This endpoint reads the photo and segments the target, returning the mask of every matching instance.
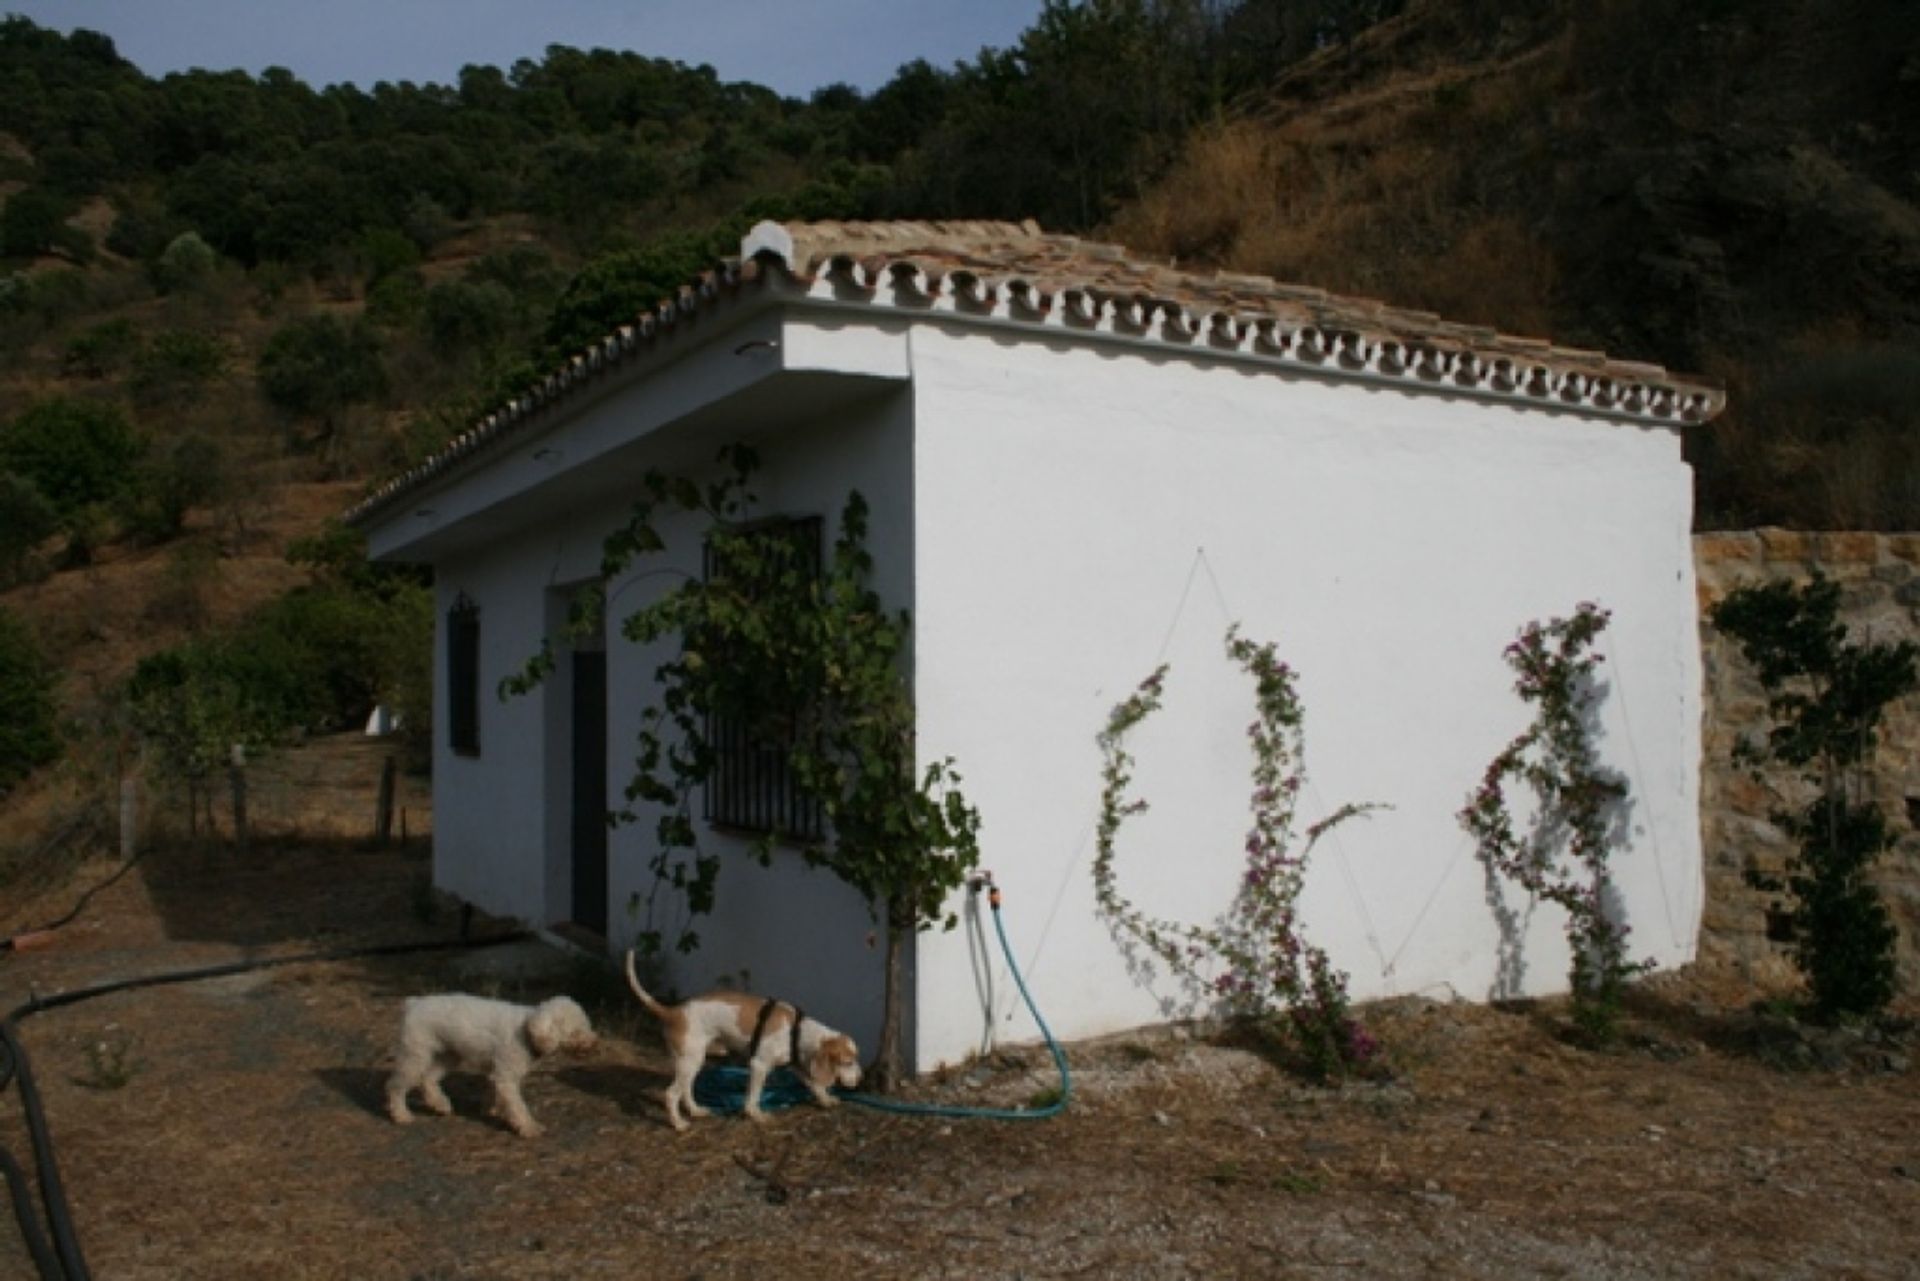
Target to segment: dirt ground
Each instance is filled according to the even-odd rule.
[[[1808,1042],[1754,1016],[1738,988],[1683,974],[1641,989],[1625,1048],[1600,1054],[1568,1045],[1552,1004],[1508,1009],[1409,1001],[1369,1008],[1369,1021],[1393,1057],[1392,1080],[1330,1089],[1307,1086],[1249,1050],[1173,1030],[1072,1047],[1072,1107],[1058,1119],[1018,1123],[893,1116],[850,1106],[782,1112],[763,1125],[715,1117],[678,1136],[662,1122],[663,1055],[606,968],[525,943],[481,952],[308,965],[116,995],[44,1013],[23,1024],[88,1262],[101,1279],[194,1278],[897,1277],[1911,1277],[1920,1274],[1920,1086],[1912,1035]],[[0,958],[0,1000],[230,959],[454,934],[457,916],[426,893],[423,851],[371,853],[345,846],[149,856],[46,945]],[[523,1142],[486,1117],[478,1078],[451,1079],[456,1116],[394,1127],[379,1102],[399,998],[451,986],[521,997],[568,989],[583,998],[606,1034],[597,1052],[537,1071],[526,1094],[547,1135]],[[1019,1105],[1055,1083],[1044,1053],[1011,1051],[915,1087],[919,1098]],[[0,935],[56,915],[112,865],[97,865],[60,892],[0,909]],[[0,1145],[27,1152],[17,1093],[0,1096]],[[10,1221],[0,1232],[0,1278],[31,1275]]]

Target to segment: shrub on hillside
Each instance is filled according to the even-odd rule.
[[[376,564],[368,558],[364,534],[335,520],[314,535],[294,541],[287,550],[288,561],[311,569],[316,588],[346,593],[365,604],[375,625],[365,634],[363,660],[371,676],[374,700],[397,713],[403,747],[411,763],[424,768],[431,755],[433,596],[428,575],[417,567]]]
[[[462,356],[481,357],[500,348],[511,334],[520,307],[512,292],[501,283],[450,281],[433,286],[425,296],[425,329],[435,351],[444,358]]]
[[[273,334],[258,361],[259,386],[268,402],[291,419],[311,424],[315,430],[299,444],[318,449],[328,463],[335,461],[346,416],[353,407],[374,401],[386,393],[387,379],[378,332],[362,320],[347,324],[331,315],[321,314],[294,320]]]
[[[31,481],[10,472],[0,472],[0,589],[28,578],[38,546],[57,531],[59,524],[58,516],[51,504]]]
[[[207,540],[191,540],[178,545],[168,558],[164,571],[149,597],[142,615],[144,621],[153,625],[179,628],[194,634],[203,631],[211,620],[210,590],[220,575],[220,555],[217,545]]]
[[[118,527],[112,507],[104,502],[90,502],[81,505],[65,515],[62,522],[66,535],[66,543],[60,555],[60,568],[73,568],[92,564],[100,549],[112,541]]]
[[[350,406],[373,399],[386,389],[378,339],[372,330],[358,324],[349,325],[330,315],[320,314],[297,319],[277,331],[267,343],[258,362],[261,389],[270,403],[291,416],[330,422]]]
[[[163,293],[170,293],[195,286],[213,275],[218,265],[219,254],[195,232],[187,231],[172,239],[154,262],[151,273],[155,287]]]
[[[134,356],[131,389],[137,401],[145,406],[187,406],[198,403],[208,385],[225,371],[229,357],[225,344],[213,335],[188,330],[162,330]]]
[[[113,500],[125,489],[142,454],[142,444],[123,414],[113,406],[65,398],[54,398],[36,403],[0,428],[0,468],[31,481],[65,521],[85,505]]]
[[[401,231],[423,252],[429,251],[453,234],[458,225],[441,203],[424,193],[417,193],[410,202],[401,217]]]
[[[541,144],[530,158],[532,173],[524,191],[528,208],[550,220],[567,233],[578,235],[600,232],[621,213],[663,193],[671,179],[653,149],[634,147],[623,139],[612,137],[596,139],[568,132]]]
[[[181,231],[177,221],[169,217],[158,204],[135,197],[123,195],[115,200],[115,219],[106,236],[105,246],[114,253],[134,261],[149,262],[157,258]]]
[[[390,329],[398,329],[411,325],[419,316],[425,304],[426,288],[423,277],[417,269],[408,268],[386,275],[368,289],[365,312],[369,321]]]
[[[495,283],[507,288],[524,307],[546,309],[566,285],[566,278],[548,251],[535,244],[520,243],[483,256],[466,272],[465,279],[472,284]]]
[[[432,629],[431,593],[414,576],[365,567],[365,573],[333,573],[314,560],[317,580],[266,605],[231,631],[205,636],[144,659],[130,680],[128,693],[135,723],[167,767],[189,776],[203,775],[221,764],[234,743],[257,749],[279,743],[298,731],[325,732],[358,725],[379,701],[406,708],[419,701],[418,724],[431,724],[423,704]]]
[[[35,768],[56,758],[59,748],[53,692],[54,673],[26,625],[4,610],[0,610],[0,795],[4,795]]]
[[[85,309],[89,303],[89,283],[85,272],[69,269],[56,271],[16,272],[0,277],[0,349],[21,347],[41,339],[47,330]]]
[[[0,256],[26,258],[43,255],[57,255],[84,264],[92,257],[93,243],[85,233],[66,224],[72,210],[72,201],[43,187],[28,187],[9,197],[0,211]]]
[[[369,230],[361,236],[357,249],[359,256],[365,264],[367,285],[371,287],[397,272],[413,268],[421,261],[420,248],[410,237],[395,229],[382,227]]]
[[[364,714],[372,703],[357,638],[369,622],[342,593],[302,590],[269,604],[232,632],[198,639],[142,660],[128,687],[135,722],[168,765],[191,777],[207,773],[223,761],[234,743],[256,749],[276,744],[298,729],[325,730],[340,727],[352,713]]]
[[[219,446],[203,435],[191,434],[174,439],[154,451],[137,471],[120,505],[120,517],[126,533],[145,542],[162,542],[181,533],[188,510],[217,502],[227,492],[228,480],[225,457]]]
[[[678,289],[737,247],[739,230],[729,226],[702,233],[672,233],[658,238],[640,250],[615,253],[596,259],[574,277],[553,307],[545,335],[545,363],[551,363],[583,349],[677,294]]]
[[[132,321],[124,317],[91,326],[80,335],[67,343],[62,355],[62,369],[67,375],[94,380],[103,379],[127,367],[139,352],[141,343],[140,337]]]

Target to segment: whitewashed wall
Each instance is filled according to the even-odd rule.
[[[450,753],[442,725],[436,726],[435,883],[486,910],[543,926],[567,920],[572,902],[570,688],[566,659],[535,693],[500,701],[494,686],[538,651],[543,635],[560,636],[569,592],[597,576],[604,536],[627,518],[625,499],[552,515],[437,565],[441,618],[461,591],[481,607],[481,754],[470,758]],[[703,944],[693,955],[669,959],[666,980],[685,993],[719,982],[745,983],[797,1003],[870,1045],[879,1032],[881,959],[865,904],[830,875],[806,868],[795,851],[779,852],[768,869],[751,862],[739,840],[703,829],[702,845],[725,856],[715,917],[694,922]],[[681,474],[707,464],[725,441],[747,440],[762,450],[763,468],[754,485],[766,514],[822,515],[830,547],[846,497],[856,487],[867,497],[877,590],[903,606],[911,601],[912,566],[910,401],[903,390],[868,397],[819,421],[768,421],[621,460],[634,490],[650,464]],[[641,648],[620,637],[620,621],[686,574],[699,572],[703,523],[685,516],[666,523],[667,551],[639,561],[610,587],[608,627],[608,797],[618,805],[631,772],[642,710],[657,697],[653,672],[673,652],[670,643]],[[611,833],[609,844],[609,943],[623,950],[648,923],[655,812],[643,808],[636,821]],[[672,935],[686,919],[674,902],[661,899],[651,923]],[[444,634],[436,641],[436,705],[445,716]]]
[[[983,857],[1007,891],[1006,924],[1044,1015],[1067,1038],[1117,1031],[1189,1009],[1167,976],[1141,978],[1094,907],[1090,876],[1100,779],[1096,736],[1112,707],[1162,660],[1172,664],[1166,709],[1136,731],[1137,791],[1154,807],[1123,830],[1118,873],[1126,895],[1155,915],[1205,923],[1232,898],[1248,821],[1250,684],[1222,653],[1232,620],[1303,672],[1310,778],[1302,824],[1350,801],[1393,806],[1340,828],[1319,847],[1304,903],[1307,929],[1352,976],[1356,996],[1428,991],[1483,1000],[1494,986],[1497,933],[1482,872],[1454,816],[1492,757],[1529,721],[1500,653],[1522,625],[1595,599],[1609,608],[1603,753],[1633,785],[1632,843],[1617,865],[1638,956],[1670,966],[1692,957],[1702,896],[1696,800],[1700,702],[1689,525],[1691,484],[1673,431],[1512,406],[1003,333],[765,313],[747,318],[801,382],[753,372],[738,331],[718,333],[627,393],[609,389],[569,422],[423,497],[373,533],[377,553],[433,552],[443,612],[461,590],[482,606],[481,757],[453,757],[436,734],[436,881],[487,910],[546,924],[566,919],[571,895],[566,668],[535,695],[499,703],[490,691],[558,625],[567,589],[595,575],[603,535],[625,516],[627,488],[586,502],[522,497],[549,472],[638,478],[649,464],[684,470],[731,438],[762,447],[767,510],[835,518],[850,486],[868,495],[879,590],[913,612],[922,756],[955,758],[983,818]],[[668,979],[684,991],[726,978],[795,1000],[871,1045],[880,1018],[880,956],[863,903],[789,854],[764,871],[733,849],[699,953],[674,960]],[[924,1071],[984,1044],[1036,1035],[986,929],[922,936],[912,963],[915,1065]],[[660,654],[642,652],[610,636],[609,796],[619,797]],[[610,840],[611,945],[622,948],[646,922],[628,906],[649,893],[650,814]],[[669,551],[613,584],[616,621],[698,562],[699,530],[678,528]],[[1525,991],[1563,989],[1567,966],[1559,913],[1543,906],[1527,923]],[[747,397],[748,412],[698,419],[718,395]],[[805,379],[854,370],[872,394]]]
[[[437,619],[434,662],[434,884],[490,913],[535,920],[529,908],[545,909],[544,872],[540,858],[528,856],[544,847],[544,769],[539,748],[543,732],[542,705],[535,699],[499,703],[491,694],[498,680],[537,651],[544,624],[529,553],[516,556],[467,555],[435,566]],[[448,746],[447,612],[462,593],[479,607],[479,754],[467,757],[453,753]]]
[[[1094,740],[1112,707],[1161,661],[1172,663],[1165,709],[1135,732],[1136,789],[1153,807],[1122,830],[1119,882],[1136,905],[1165,917],[1205,923],[1232,899],[1248,820],[1250,683],[1223,655],[1230,620],[1301,670],[1310,778],[1302,825],[1349,801],[1394,806],[1341,827],[1319,846],[1304,900],[1305,928],[1351,976],[1356,996],[1425,992],[1486,999],[1494,983],[1497,934],[1481,869],[1455,816],[1492,757],[1529,722],[1501,652],[1522,625],[1596,599],[1615,614],[1604,641],[1603,755],[1633,786],[1632,843],[1615,865],[1632,925],[1632,954],[1672,966],[1693,956],[1702,885],[1696,802],[1700,701],[1689,527],[1691,487],[1675,432],[1491,403],[1047,342],[1001,340],[923,325],[913,332],[917,691],[923,754],[955,756],[983,818],[983,858],[1006,890],[1006,925],[1044,1016],[1066,1038],[1105,1033],[1156,1020],[1178,1008],[1176,984],[1138,981],[1094,904],[1090,874],[1102,763]],[[954,1060],[980,1044],[987,1024],[968,935],[923,937],[918,964],[919,1067]],[[1568,960],[1557,910],[1533,912],[1525,939],[1526,991],[1564,990]],[[1013,1040],[1037,1034],[1004,973],[996,974],[991,1030]]]

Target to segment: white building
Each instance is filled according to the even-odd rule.
[[[1063,1038],[1097,1035],[1160,1020],[1176,987],[1135,978],[1090,888],[1102,760],[1094,739],[1114,705],[1161,661],[1171,662],[1166,708],[1135,734],[1136,791],[1153,805],[1123,830],[1119,877],[1129,898],[1155,915],[1206,923],[1228,906],[1240,873],[1247,813],[1251,688],[1221,647],[1230,621],[1301,671],[1310,782],[1303,822],[1352,800],[1392,806],[1340,827],[1317,849],[1303,905],[1308,933],[1350,974],[1356,997],[1428,991],[1484,999],[1495,984],[1497,929],[1482,871],[1455,816],[1494,755],[1530,721],[1501,653],[1521,626],[1596,600],[1610,609],[1601,748],[1634,789],[1627,845],[1615,863],[1635,955],[1669,967],[1693,957],[1703,894],[1697,803],[1701,701],[1684,430],[1719,411],[1718,390],[1667,372],[1258,278],[1184,273],[1026,224],[761,224],[732,264],[607,340],[351,512],[377,558],[431,563],[438,590],[435,882],[481,908],[547,926],[574,921],[620,949],[646,919],[648,822],[605,832],[600,810],[621,792],[659,658],[621,640],[616,621],[701,559],[701,530],[690,525],[612,584],[609,638],[563,654],[556,676],[530,696],[496,701],[494,685],[560,631],[570,594],[596,580],[603,536],[622,520],[646,470],[700,471],[725,443],[749,441],[765,460],[758,486],[769,512],[835,519],[851,488],[868,497],[878,590],[911,613],[921,756],[955,759],[982,820],[983,861],[1006,891],[1006,929],[1042,1012]],[[796,858],[728,859],[700,951],[672,963],[683,991],[723,977],[793,1000],[872,1045],[879,1021],[881,960],[864,903]],[[961,1058],[983,1041],[1036,1035],[998,956],[966,930],[921,935],[910,959],[909,1055],[920,1071]],[[1525,991],[1564,990],[1568,965],[1558,909],[1527,917]],[[480,690],[476,721],[449,738],[449,655],[456,686]],[[737,840],[714,828],[702,842],[725,851]]]

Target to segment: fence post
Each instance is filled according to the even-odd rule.
[[[391,843],[397,771],[397,757],[390,755],[385,758],[379,785],[374,840],[377,847],[385,848]]]
[[[119,853],[122,861],[131,861],[138,849],[138,795],[136,779],[129,774],[121,779],[119,793]]]
[[[245,773],[245,746],[236,742],[230,749],[229,778],[232,797],[235,847],[243,855],[248,849],[247,788]]]

